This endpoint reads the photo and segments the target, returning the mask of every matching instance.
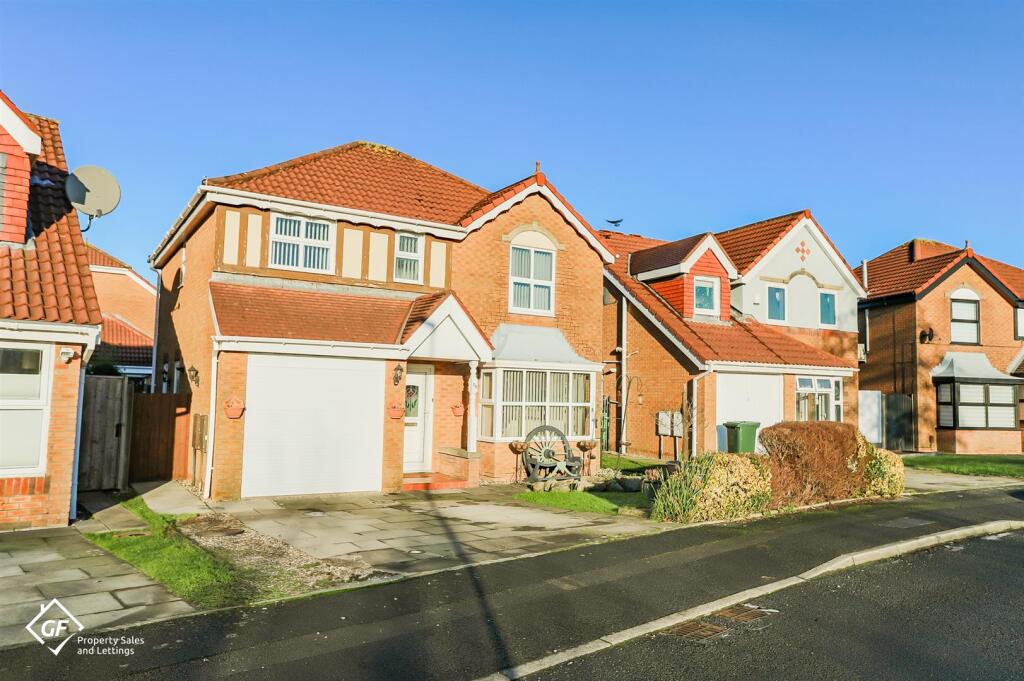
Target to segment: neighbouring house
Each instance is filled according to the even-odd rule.
[[[606,373],[604,392],[611,399],[609,446],[640,454],[678,455],[726,448],[726,422],[753,421],[765,427],[783,420],[835,420],[858,424],[857,303],[865,294],[854,273],[809,211],[801,211],[717,233],[707,232],[668,242],[604,230],[599,235],[618,259],[606,271],[604,322],[604,361],[616,371]],[[659,433],[658,414],[678,413],[670,438]]]
[[[85,367],[100,337],[101,316],[77,215],[65,197],[64,186],[68,171],[57,120],[23,113],[0,91],[0,530],[65,525],[73,514],[82,388]]]
[[[156,288],[127,264],[88,242],[86,246],[92,279],[101,311],[103,323],[102,339],[90,361],[86,371],[100,373],[115,373],[128,376],[138,390],[149,390],[153,370],[153,333],[155,318]]]
[[[602,367],[602,272],[613,256],[589,226],[540,171],[495,193],[384,145],[355,142],[245,173],[204,180],[149,260],[159,275],[156,337],[157,391],[188,393],[195,454],[189,475],[213,498],[434,488],[513,478],[518,458],[509,446],[539,425],[556,424],[574,442],[596,438]]]
[[[868,356],[861,372],[861,388],[885,393],[890,440],[908,450],[966,453],[1020,453],[1022,445],[1020,400],[1024,381],[1024,270],[975,253],[970,247],[961,248],[934,241],[915,238],[861,265],[856,272],[864,279],[869,295],[860,305],[860,334]]]

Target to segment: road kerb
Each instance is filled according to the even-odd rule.
[[[513,681],[543,670],[638,638],[684,622],[700,618],[727,607],[747,602],[830,573],[965,539],[1024,529],[1024,521],[998,520],[935,533],[838,556],[798,575],[749,589],[623,630],[611,633],[581,645],[512,667],[476,680],[479,681]]]

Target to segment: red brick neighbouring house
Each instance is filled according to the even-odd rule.
[[[76,213],[63,195],[68,171],[57,121],[22,112],[0,91],[0,530],[65,525],[73,509],[73,485],[79,429],[80,389],[84,367],[99,339],[101,318]]]
[[[150,258],[159,275],[156,350],[157,390],[189,392],[193,428],[206,426],[207,452],[197,452],[192,475],[213,498],[354,491],[387,491],[511,479],[518,458],[508,445],[541,424],[557,424],[573,442],[597,437],[602,365],[602,272],[614,258],[587,223],[539,171],[494,193],[389,147],[357,141],[250,172],[205,180]]]
[[[810,213],[802,211],[717,233],[708,232],[669,242],[604,230],[599,234],[618,259],[607,269],[604,317],[604,360],[617,371],[606,374],[604,391],[612,400],[609,446],[638,454],[672,456],[726,448],[726,422],[753,421],[764,427],[783,420],[839,420],[858,424],[856,301],[865,294],[850,268]],[[658,415],[674,415],[678,426],[666,429]]]
[[[1022,443],[1019,406],[1024,378],[1024,270],[975,253],[970,247],[960,248],[931,240],[913,239],[867,262],[866,281],[869,295],[860,305],[861,340],[868,353],[861,374],[862,389],[907,396],[905,450],[969,453],[1020,453]],[[864,264],[857,269],[858,276],[865,277]]]

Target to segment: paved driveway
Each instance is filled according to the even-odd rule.
[[[487,486],[474,489],[445,492],[422,492],[388,495],[328,495],[253,499],[209,504],[213,509],[230,513],[253,529],[285,541],[317,558],[331,558],[358,555],[375,567],[392,572],[417,573],[550,551],[600,539],[661,531],[665,527],[640,518],[600,514],[583,514],[517,503],[512,497],[523,489],[515,486]]]

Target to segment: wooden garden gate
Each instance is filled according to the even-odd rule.
[[[190,394],[137,394],[134,399],[129,478],[133,482],[179,479],[187,477],[189,447],[189,412]]]
[[[133,390],[128,378],[123,376],[86,375],[83,390],[82,417],[79,452],[78,491],[122,489],[126,485],[128,468],[128,443],[131,424]]]

